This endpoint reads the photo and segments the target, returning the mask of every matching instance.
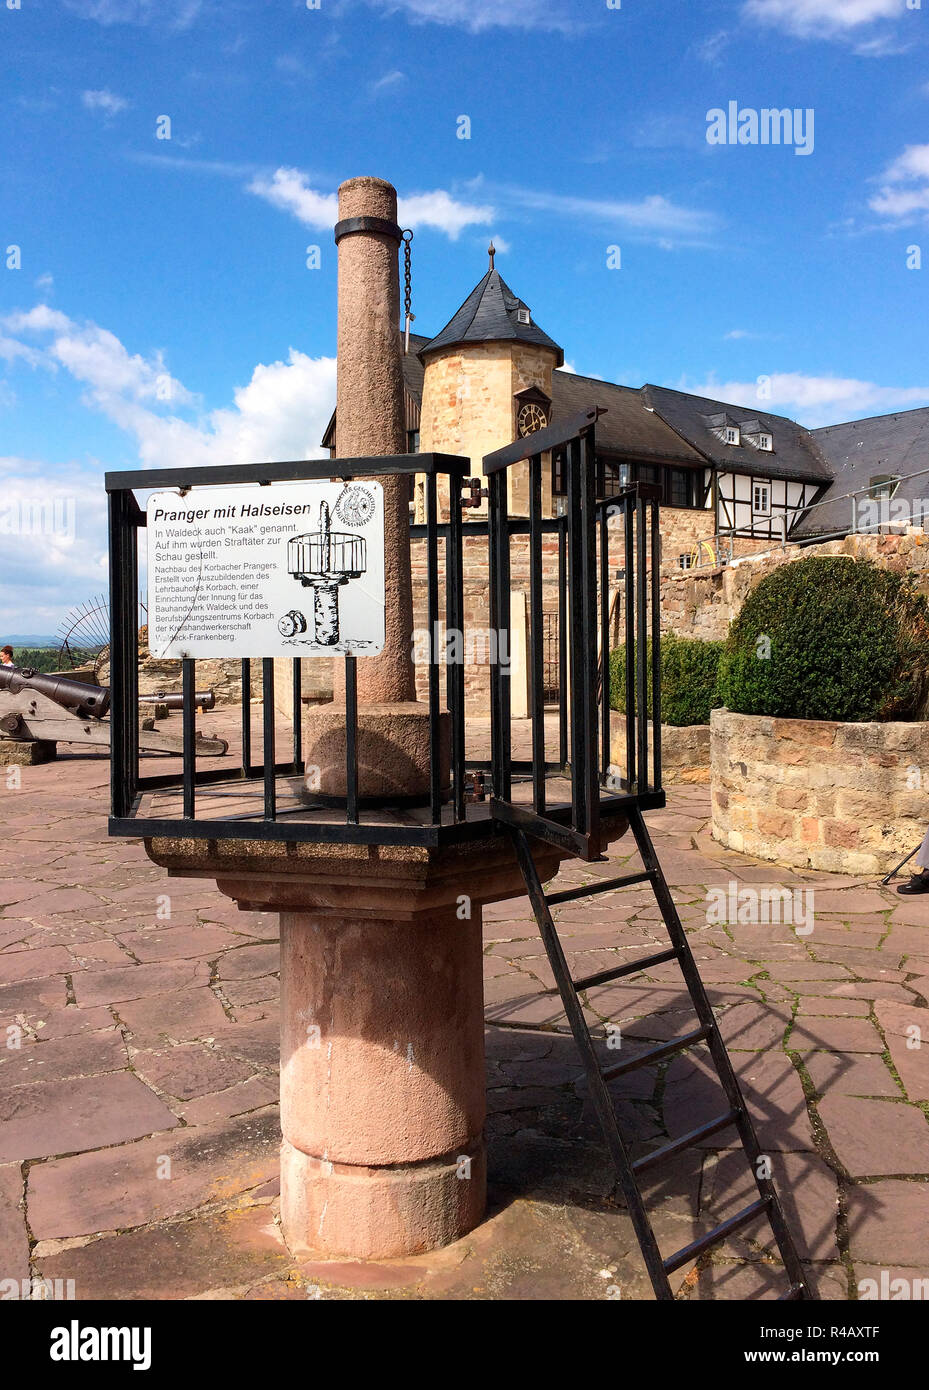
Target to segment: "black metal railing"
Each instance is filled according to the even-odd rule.
[[[487,520],[462,521],[461,500],[470,459],[428,454],[107,474],[110,518],[111,686],[111,834],[128,836],[438,845],[488,833],[494,821],[517,824],[589,859],[600,853],[600,820],[633,797],[647,805],[661,805],[657,489],[636,484],[601,502],[595,499],[595,409],[485,458],[489,502]],[[182,697],[180,770],[142,774],[138,737],[138,534],[147,524],[135,492],[336,479],[415,474],[425,476],[425,522],[411,528],[411,543],[426,544],[425,611],[428,633],[427,694],[430,734],[429,790],[421,800],[372,803],[359,794],[357,658],[344,655],[345,795],[337,802],[306,788],[301,657],[291,660],[287,753],[279,748],[274,659],[261,658],[261,748],[254,749],[252,659],[241,660],[240,755],[237,766],[199,767],[196,731],[197,661],[180,659]],[[490,584],[490,759],[470,746],[465,695],[464,538],[488,544]],[[528,550],[528,734],[526,755],[514,757],[512,706],[511,550],[515,543]],[[610,758],[609,653],[614,622],[625,635],[627,703],[625,757],[620,767]],[[564,445],[568,511],[562,517],[542,518],[542,454]],[[546,716],[546,616],[546,584],[549,606],[557,605],[559,707]],[[508,516],[508,468],[528,459],[528,517]],[[460,642],[455,660],[439,648],[442,620]],[[440,522],[439,479],[448,479],[448,521]],[[443,748],[443,697],[451,736],[448,755]],[[645,679],[649,634],[653,679]],[[543,547],[546,539],[554,553],[545,569]],[[649,722],[654,727],[651,768],[648,754]],[[610,610],[611,580],[619,615]]]
[[[511,700],[509,676],[499,665],[491,674],[493,816],[590,860],[601,855],[600,817],[619,810],[631,795],[643,805],[662,805],[660,699],[659,488],[638,482],[599,502],[596,497],[596,420],[601,412],[595,408],[499,450],[483,459],[489,498],[491,626],[507,634],[511,628],[511,551],[513,536],[524,533],[528,523],[508,516],[509,468],[528,461],[529,608],[530,620],[529,708],[532,734],[532,790],[530,806],[514,797]],[[559,782],[550,790],[546,756],[542,537],[549,524],[542,519],[542,471],[544,454],[563,447],[566,503],[556,582],[561,606],[560,641],[562,657],[567,656],[567,680],[562,679],[559,761],[571,793],[567,802]],[[610,543],[621,522],[623,553],[623,630],[626,667],[626,765],[617,766],[611,756],[610,666],[611,625]],[[653,756],[650,770],[648,752],[650,724]],[[551,790],[562,799],[553,805]]]
[[[463,628],[462,556],[460,494],[471,461],[439,453],[106,474],[110,522],[111,650],[111,833],[144,837],[179,836],[194,838],[286,839],[337,842],[434,844],[470,831],[467,818],[464,719],[464,671],[459,662],[448,665],[445,695],[451,729],[450,790],[442,787],[441,710],[439,633],[439,537],[444,533],[445,623],[453,631]],[[302,787],[296,791],[287,779],[302,778],[306,771],[302,742],[302,659],[292,659],[291,701],[292,747],[290,758],[278,761],[274,658],[262,658],[262,745],[260,762],[253,757],[251,659],[241,660],[241,755],[238,767],[198,768],[195,722],[196,660],[182,658],[182,771],[144,776],[140,770],[138,740],[138,638],[133,601],[138,585],[138,534],[147,524],[134,492],[177,487],[182,490],[240,483],[261,484],[333,479],[343,480],[424,473],[426,479],[427,619],[429,637],[428,700],[430,715],[429,803],[403,823],[387,824],[380,810],[365,816],[358,788],[358,713],[356,656],[345,655],[345,778],[344,819],[333,814],[333,806]],[[240,800],[250,792],[260,804],[227,817],[197,814],[204,799],[225,796]],[[146,797],[173,789],[180,793],[180,805],[169,814],[154,814]],[[451,504],[447,526],[438,527],[438,478],[448,477]]]

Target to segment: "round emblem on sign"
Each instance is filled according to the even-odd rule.
[[[355,485],[347,488],[340,496],[335,505],[336,514],[344,524],[354,527],[364,526],[373,516],[375,509],[375,500],[373,495],[363,487]]]

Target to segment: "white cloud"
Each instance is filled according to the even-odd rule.
[[[493,234],[490,239],[498,253],[507,254],[512,250],[512,244],[510,240],[498,234]]]
[[[234,391],[231,405],[206,412],[198,407],[198,397],[167,371],[160,352],[145,356],[130,352],[114,334],[94,323],[80,324],[42,305],[2,320],[3,329],[46,341],[38,345],[0,334],[0,358],[12,364],[43,365],[68,374],[83,390],[83,403],[117,425],[131,439],[141,468],[212,465],[324,457],[320,443],[336,399],[336,361],[331,357],[312,358],[292,348],[285,359],[256,365],[248,382]],[[0,577],[0,628],[53,628],[76,597],[106,586],[106,539],[102,467],[72,460],[56,464],[21,458],[0,458],[0,543],[4,560]],[[40,506],[69,505],[75,522],[71,534],[19,534],[15,522],[20,509]]]
[[[40,304],[28,311],[18,311],[5,316],[0,322],[4,327],[12,332],[27,332],[64,331],[72,325],[67,315],[44,304]]]
[[[393,70],[370,84],[370,90],[372,94],[376,95],[403,87],[408,80],[406,74],[399,70]]]
[[[724,52],[731,40],[732,36],[729,30],[723,29],[710,34],[697,45],[696,52],[700,59],[712,66],[720,65]]]
[[[907,146],[901,155],[891,163],[881,176],[879,190],[869,201],[870,208],[881,217],[900,222],[910,221],[929,214],[929,144]]]
[[[336,194],[321,194],[308,187],[305,176],[297,169],[279,167],[270,179],[263,175],[256,176],[248,186],[248,191],[264,198],[274,206],[295,216],[306,225],[318,230],[331,230],[338,219],[338,199]]]
[[[276,170],[270,179],[264,175],[257,176],[248,184],[248,191],[264,198],[274,206],[292,214],[307,226],[317,230],[327,231],[333,228],[338,219],[338,198],[336,193],[321,193],[311,188],[305,175],[298,169],[282,167]],[[494,208],[463,203],[453,198],[444,190],[432,191],[399,198],[399,218],[402,225],[417,228],[429,227],[442,231],[452,240],[457,240],[462,230],[473,225],[488,225],[495,217]]]
[[[86,90],[82,92],[82,103],[89,110],[101,110],[108,116],[114,116],[129,106],[128,100],[111,92],[107,89],[99,90]]]
[[[101,474],[72,460],[52,468],[35,460],[0,456],[0,538],[4,559],[0,584],[0,620],[5,631],[45,629],[53,633],[74,599],[106,587],[108,559],[105,499]]]
[[[585,223],[598,222],[616,230],[648,237],[664,237],[668,247],[675,241],[700,239],[715,229],[718,220],[715,214],[683,207],[661,194],[649,195],[635,201],[603,200],[556,194],[511,185],[495,190],[496,201],[518,211],[527,209],[581,220]],[[437,229],[454,241],[469,227],[491,227],[499,216],[499,208],[491,204],[464,202],[442,189],[399,196],[397,213],[402,226]],[[274,206],[290,213],[313,230],[330,231],[338,219],[338,195],[319,192],[310,186],[307,176],[300,169],[280,167],[270,177],[265,174],[255,176],[247,186],[248,191],[266,199]],[[483,185],[479,179],[470,186],[476,190]]]
[[[257,365],[248,384],[235,390],[233,407],[215,410],[193,424],[175,415],[159,416],[130,402],[112,418],[136,437],[141,463],[146,467],[176,466],[180,462],[194,466],[324,457],[320,443],[336,400],[336,367],[335,358],[312,358],[291,348],[287,360]]]
[[[468,204],[458,201],[443,190],[400,197],[398,201],[398,213],[401,224],[414,229],[428,227],[444,232],[452,241],[457,240],[461,232],[469,226],[486,226],[491,224],[497,214],[492,206]]]
[[[598,373],[578,373],[576,366],[573,363],[566,361],[559,370],[571,375],[582,375],[587,379],[605,381],[604,377]]]
[[[191,404],[193,397],[166,369],[160,352],[149,361],[138,354],[130,354],[114,334],[94,324],[90,324],[80,330],[73,326],[56,337],[50,349],[53,358],[66,368],[74,378],[88,386],[96,403],[108,411],[110,403],[126,398],[139,402],[169,401],[177,405]]]
[[[768,25],[778,27],[800,37],[824,38],[849,37],[866,25],[897,18],[905,14],[905,0],[745,0],[743,11],[747,17]]]
[[[130,24],[143,26],[156,23],[163,24],[169,29],[180,30],[188,28],[195,20],[201,8],[201,0],[65,0],[67,7],[81,18],[93,20],[105,26],[116,24]]]
[[[861,41],[855,44],[854,49],[855,54],[865,57],[874,57],[878,58],[898,55],[908,52],[912,46],[911,42],[903,42],[888,32],[870,39]]]
[[[42,359],[41,352],[19,341],[0,334],[0,360],[10,363],[20,359],[32,366],[39,365]]]
[[[507,191],[515,203],[529,209],[576,218],[588,224],[592,221],[606,224],[619,230],[626,229],[638,234],[685,238],[701,237],[712,231],[718,221],[714,214],[683,207],[661,194],[649,195],[634,201],[585,198],[514,187]]]
[[[54,278],[51,272],[43,272],[35,281],[35,287],[40,290],[43,294],[50,294],[54,288]]]
[[[403,13],[415,21],[428,21],[465,28],[473,32],[481,32],[492,28],[537,29],[565,32],[574,32],[582,26],[576,19],[565,13],[567,6],[546,0],[470,0],[368,0],[368,3],[388,13]]]
[[[763,389],[757,382],[718,381],[713,377],[698,385],[683,379],[676,389],[741,406],[790,416],[809,428],[929,404],[929,385],[921,387],[886,387],[858,379],[835,376],[817,376],[794,372],[774,373],[765,377]]]
[[[95,323],[79,324],[58,311],[41,304],[30,311],[13,314],[0,322],[7,333],[47,334],[48,342],[38,349],[15,338],[0,337],[1,356],[63,369],[85,389],[84,403],[103,414],[134,439],[142,467],[171,467],[321,456],[320,442],[335,401],[335,359],[323,357],[315,360],[291,348],[287,360],[257,365],[248,384],[235,390],[233,406],[204,413],[198,409],[199,398],[167,370],[160,351],[146,357],[129,351],[115,335]]]

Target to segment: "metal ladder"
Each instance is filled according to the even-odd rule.
[[[509,826],[520,867],[571,1029],[582,1058],[591,1095],[657,1300],[674,1300],[669,1275],[763,1216],[767,1219],[782,1257],[789,1284],[779,1300],[812,1299],[810,1291],[775,1188],[769,1178],[759,1176],[760,1145],[685,932],[638,805],[632,804],[627,814],[645,871],[545,895],[524,829]],[[760,1194],[752,1203],[705,1235],[663,1259],[636,1180],[664,1160],[731,1126],[736,1128]],[[631,1161],[621,1135],[606,1081],[675,1055],[700,1042],[706,1042],[729,1106],[725,1112],[636,1161]],[[700,1026],[683,1036],[650,1049],[632,1059],[602,1068],[579,1000],[580,991],[674,960],[678,962]],[[669,949],[577,980],[573,979],[549,909],[554,905],[646,881],[652,886],[671,944]]]

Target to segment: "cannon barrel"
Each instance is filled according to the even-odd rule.
[[[56,674],[39,673],[30,668],[0,667],[0,691],[4,690],[14,694],[35,692],[40,693],[63,708],[73,711],[81,717],[101,718],[108,712],[110,704],[110,690],[105,687],[97,687]]]
[[[139,702],[150,704],[163,704],[169,709],[179,710],[183,708],[183,695],[179,692],[162,692],[160,693],[148,693],[139,695]],[[213,709],[215,705],[215,695],[213,689],[194,692],[194,705],[205,711]]]

